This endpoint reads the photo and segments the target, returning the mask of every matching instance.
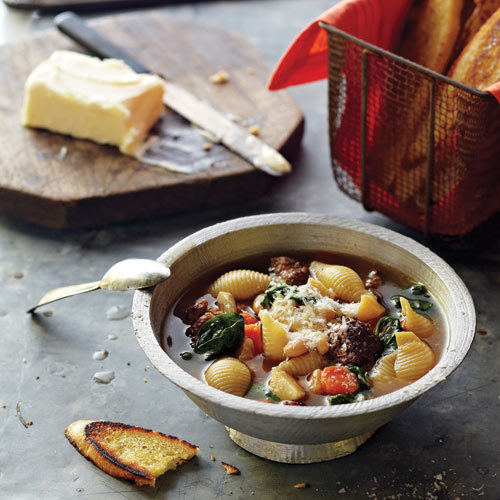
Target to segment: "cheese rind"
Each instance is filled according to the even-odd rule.
[[[124,154],[132,154],[142,142],[151,127],[159,117],[163,109],[162,99],[164,90],[163,80],[159,76],[136,73],[122,61],[114,59],[101,59],[70,51],[56,51],[46,60],[40,63],[29,76],[25,85],[25,95],[22,113],[22,123],[26,126],[41,128],[83,139],[89,139],[99,143],[116,145]]]

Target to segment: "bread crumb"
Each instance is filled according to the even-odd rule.
[[[216,460],[214,455],[211,455],[210,457],[211,461],[215,461]]]
[[[210,151],[212,148],[212,144],[210,143],[207,143],[203,144],[203,150],[206,151]]]
[[[214,448],[214,445],[209,445],[210,448]]]
[[[227,475],[238,475],[240,474],[240,470],[234,466],[223,462],[221,462],[222,467],[225,469]]]
[[[148,382],[147,379],[144,379],[144,383],[147,383]]]
[[[6,408],[6,404],[4,404],[3,403],[2,408]]]
[[[303,482],[305,483],[298,483],[293,486],[293,487],[298,489],[310,487],[310,485],[311,484]]]
[[[433,477],[436,479],[440,481],[442,481],[443,477],[443,475],[441,474],[437,474]]]
[[[259,136],[260,132],[260,130],[258,126],[256,125],[251,125],[248,130],[250,134],[254,135],[255,136]]]
[[[229,74],[225,71],[223,70],[219,70],[214,74],[209,77],[209,79],[212,83],[217,84],[223,84],[228,82],[229,80]]]
[[[339,494],[343,494],[346,493],[346,489],[344,488],[340,488],[338,491]]]

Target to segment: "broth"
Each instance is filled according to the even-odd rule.
[[[242,262],[234,262],[208,273],[191,286],[189,290],[180,298],[165,319],[163,328],[162,347],[173,360],[184,370],[201,381],[205,381],[204,372],[211,365],[211,361],[206,361],[202,355],[194,353],[190,343],[191,339],[185,333],[188,327],[180,318],[184,309],[200,299],[206,299],[211,307],[216,305],[216,299],[205,292],[209,285],[225,272],[236,269],[250,269],[264,273],[268,272],[269,256],[261,256]],[[357,272],[364,284],[371,270],[380,270],[384,283],[376,289],[382,296],[387,316],[399,317],[401,313],[390,298],[396,294],[414,298],[407,288],[415,283],[399,271],[369,260],[346,255],[323,252],[299,253],[301,254],[287,253],[283,254],[308,264],[312,259],[327,264],[347,266]],[[251,359],[244,361],[252,373],[253,384],[245,397],[270,402],[265,395],[271,374],[271,368],[280,362],[271,362],[261,353]],[[425,296],[425,300],[433,303],[432,308],[422,314],[431,319],[434,327],[433,334],[425,338],[425,343],[432,349],[437,363],[446,344],[447,325],[436,298]],[[362,391],[365,397],[371,398],[392,392],[411,383],[394,377],[390,381],[374,384],[369,391]],[[308,391],[305,396],[300,402],[307,405],[329,405],[327,396],[314,394]],[[307,375],[295,377],[303,388],[308,388]],[[252,300],[238,300],[237,303],[250,307]],[[188,360],[182,358],[181,353],[192,353],[192,358]],[[373,330],[376,321],[368,321]],[[384,349],[383,355],[392,351]]]

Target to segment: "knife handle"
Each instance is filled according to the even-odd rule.
[[[129,54],[93,29],[86,25],[82,18],[75,13],[70,11],[59,13],[54,19],[54,23],[60,31],[100,58],[113,58],[122,60],[135,71],[139,73],[151,73],[151,71]]]

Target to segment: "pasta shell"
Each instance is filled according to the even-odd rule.
[[[359,302],[361,298],[362,294],[366,292],[363,282],[357,273],[350,268],[345,266],[325,264],[317,261],[312,261],[310,267],[316,278],[325,286],[333,291],[336,296],[342,300],[350,302]]]
[[[221,311],[225,313],[232,312],[237,312],[236,302],[232,294],[228,292],[221,291],[217,294],[217,298],[216,300],[217,304]]]
[[[415,381],[427,373],[435,364],[435,356],[432,350],[427,344],[422,341],[417,342],[411,342],[398,347],[396,360],[394,367],[397,377],[400,379],[408,381]]]
[[[415,333],[419,338],[424,338],[428,337],[433,334],[434,328],[433,322],[429,319],[419,314],[412,309],[408,301],[405,297],[400,297],[402,312],[405,317],[404,322],[404,328]]]
[[[293,376],[284,371],[283,371],[276,367],[272,369],[271,376],[268,384],[276,395],[282,400],[289,400],[296,401],[305,397],[305,391]]]
[[[288,342],[287,332],[283,326],[272,318],[267,310],[262,310],[259,315],[262,325],[262,331],[263,351],[266,358],[276,361],[282,361],[285,357],[283,351]]]
[[[219,292],[230,292],[236,300],[242,300],[251,298],[265,290],[271,282],[271,276],[259,272],[248,270],[234,270],[226,273],[221,276],[209,286],[208,291],[213,297],[217,297]]]
[[[366,321],[378,318],[385,312],[385,308],[378,302],[376,297],[371,293],[366,293],[361,296],[361,299],[358,311],[357,318],[362,321]]]
[[[282,362],[277,367],[294,376],[301,376],[306,375],[319,368],[326,366],[326,359],[316,351],[311,351],[306,354],[300,355],[302,356],[292,358]]]
[[[403,345],[408,343],[415,342],[420,342],[420,340],[413,332],[407,331],[403,331],[401,332],[396,332],[395,337],[396,337],[396,341],[398,348]]]
[[[394,366],[397,355],[397,351],[396,351],[379,359],[373,368],[370,372],[370,381],[374,384],[372,385],[383,384],[389,382],[392,380],[397,378]]]
[[[283,353],[285,357],[295,357],[300,356],[308,352],[308,349],[304,343],[301,339],[295,339],[297,340],[292,340],[287,343],[283,349]]]
[[[255,356],[254,351],[254,344],[253,340],[248,337],[244,337],[243,341],[241,345],[234,354],[235,357],[241,361],[246,361],[251,359]]]
[[[310,277],[307,283],[309,287],[314,288],[322,295],[333,299],[335,298],[335,294],[328,288],[319,281],[315,279]]]
[[[308,379],[309,389],[311,393],[321,395],[323,394],[321,383],[321,377],[322,371],[319,369],[315,369],[311,374]]]
[[[251,382],[251,374],[249,368],[242,362],[237,359],[230,357],[225,357],[217,360],[209,366],[205,373],[205,379],[208,385],[230,394],[243,397],[247,391]]]

